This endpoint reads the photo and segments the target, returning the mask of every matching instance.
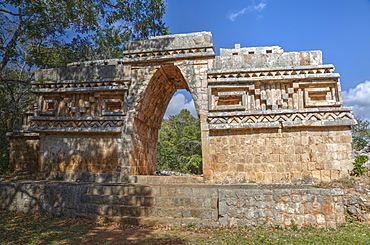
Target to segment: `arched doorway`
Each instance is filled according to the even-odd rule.
[[[160,128],[163,117],[169,103],[174,93],[179,89],[185,89],[189,91],[189,88],[187,83],[179,68],[173,64],[164,64],[155,72],[145,90],[142,99],[138,101],[138,104],[133,124],[133,147],[130,156],[130,175],[150,175],[155,173],[156,151],[158,136],[158,131]]]

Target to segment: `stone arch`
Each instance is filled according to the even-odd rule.
[[[130,175],[150,175],[155,173],[156,151],[158,136],[158,130],[160,129],[162,120],[168,105],[174,93],[179,89],[185,89],[190,92],[188,85],[182,73],[178,67],[173,64],[164,64],[159,67],[151,78],[145,89],[142,97],[138,102],[137,108],[133,122],[133,147],[130,156]]]

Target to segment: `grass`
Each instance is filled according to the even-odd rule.
[[[72,244],[69,242],[78,243],[82,243],[86,240],[85,237],[89,230],[86,226],[86,221],[79,219],[73,219],[62,217],[51,217],[47,216],[23,214],[1,210],[0,213],[0,244]]]
[[[197,228],[193,226],[178,228],[170,228],[160,227],[154,228],[131,226],[98,225],[89,220],[81,219],[75,219],[64,217],[53,217],[37,215],[23,214],[0,210],[0,244],[366,244],[370,245],[370,224],[352,223],[346,224],[336,229],[317,229],[313,228],[289,229],[285,229],[278,226],[274,227],[260,227],[256,228],[248,227],[220,228],[213,228],[207,227]]]
[[[197,240],[198,244],[370,244],[370,228],[368,225],[360,224],[351,224],[335,229],[325,229],[305,228],[294,230],[296,229],[266,228],[236,228],[217,230],[211,233],[211,236]]]

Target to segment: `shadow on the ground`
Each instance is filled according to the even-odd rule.
[[[24,214],[0,210],[0,244],[183,244],[187,241],[172,234],[171,236],[166,235],[165,231],[159,234],[155,229],[136,226],[119,228],[112,225],[96,225],[92,221],[84,219],[75,219],[63,217],[54,217],[38,215]]]

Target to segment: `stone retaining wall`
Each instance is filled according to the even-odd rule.
[[[232,189],[220,190],[219,205],[220,223],[229,226],[246,226],[250,225],[255,226],[268,225],[278,225],[284,227],[295,225],[299,226],[328,227],[335,227],[340,224],[345,222],[343,212],[343,201],[342,196],[344,192],[340,189],[323,189],[301,188],[296,189],[282,188],[268,189],[234,190]]]
[[[285,227],[293,225],[302,226],[327,227],[336,227],[345,222],[343,203],[343,191],[339,189],[320,189],[307,186],[281,185],[198,185],[155,185],[151,186],[133,185],[106,185],[73,183],[21,182],[16,183],[0,183],[0,208],[27,213],[39,213],[55,215],[77,216],[109,219],[136,224],[164,225],[175,226],[184,225],[239,226],[278,226]],[[209,207],[204,206],[205,203],[210,203]]]

